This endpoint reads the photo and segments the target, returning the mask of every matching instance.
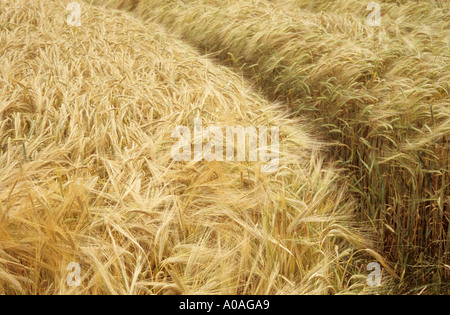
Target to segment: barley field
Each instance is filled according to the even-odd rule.
[[[274,0],[79,0],[5,0],[0,7],[0,294],[188,294],[192,295],[391,294],[450,294],[450,196],[449,151],[450,129],[450,3],[446,1]],[[379,25],[370,25],[368,6],[379,3],[381,10]],[[375,285],[370,277],[374,263],[381,273]]]

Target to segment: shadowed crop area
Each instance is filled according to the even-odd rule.
[[[229,1],[108,0],[80,1],[8,0],[0,6],[0,294],[266,294],[450,294],[450,213],[449,162],[450,108],[450,5],[444,1],[382,1],[380,26],[367,25],[368,1],[245,0]],[[375,286],[368,276],[373,263],[382,271]]]

